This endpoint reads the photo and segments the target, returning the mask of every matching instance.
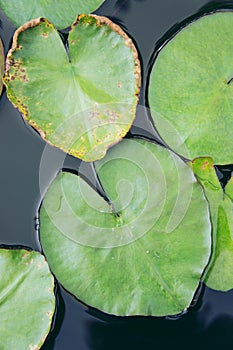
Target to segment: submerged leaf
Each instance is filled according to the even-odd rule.
[[[201,187],[196,181],[191,169],[173,153],[157,145],[148,142],[125,139],[116,146],[110,149],[104,159],[96,163],[97,173],[112,204],[108,203],[101,197],[80,178],[75,175],[67,173],[60,173],[49,188],[40,211],[40,237],[43,248],[52,270],[64,287],[85,303],[108,313],[118,315],[153,315],[160,316],[179,313],[190,305],[204,269],[209,259],[211,243],[211,228],[208,207]]]
[[[212,258],[206,274],[204,277],[204,282],[210,287],[217,290],[226,291],[233,288],[233,207],[233,177],[228,183],[225,188],[225,194],[222,189],[217,177],[212,158],[200,158],[194,160],[191,164],[194,172],[200,182],[203,186],[205,191],[206,197],[209,203],[211,216],[213,234],[213,247]]]
[[[62,29],[68,27],[75,19],[78,14],[84,13],[88,13],[92,12],[98,8],[104,1],[102,0],[59,0],[54,2],[54,0],[38,0],[34,1],[28,0],[0,0],[0,7],[5,13],[10,20],[18,27],[30,20],[39,17],[44,17],[49,19],[58,29]]]
[[[3,350],[15,349],[19,350],[32,349],[39,349],[43,343],[49,331],[51,324],[55,306],[55,298],[53,293],[54,281],[44,257],[37,252],[21,249],[14,250],[0,249],[0,317],[1,321],[0,330],[0,349]]]
[[[4,80],[7,88],[7,95],[12,102],[21,112],[27,122],[38,130],[43,138],[53,145],[71,154],[87,161],[92,161],[103,157],[108,147],[117,142],[128,132],[135,117],[140,81],[140,67],[136,50],[132,42],[120,28],[105,17],[81,15],[73,25],[69,35],[67,52],[58,33],[50,23],[44,19],[33,20],[22,27],[15,34],[12,48],[7,57],[7,69]]]
[[[217,12],[202,17],[186,26],[167,42],[158,54],[152,69],[149,85],[149,102],[154,123],[160,135],[171,148],[186,158],[191,159],[202,156],[211,156],[216,164],[226,164],[233,163],[233,139],[229,130],[233,130],[233,62],[232,58],[233,44],[233,12]]]

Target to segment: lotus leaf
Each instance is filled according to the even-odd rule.
[[[59,0],[55,1],[51,0],[38,0],[34,1],[28,0],[0,0],[0,7],[5,13],[12,22],[18,27],[30,20],[39,17],[45,17],[49,19],[58,29],[62,29],[68,27],[75,19],[78,14],[87,13],[93,12],[95,10],[105,1],[101,0],[89,0],[85,1],[81,0]]]
[[[4,80],[7,88],[7,95],[12,102],[21,112],[26,121],[40,132],[41,136],[51,144],[69,153],[86,161],[92,161],[103,157],[108,147],[117,142],[128,132],[135,117],[140,81],[140,68],[136,50],[132,42],[120,28],[105,17],[81,15],[73,25],[69,34],[67,51],[59,35],[51,23],[44,19],[34,20],[19,28],[14,37],[12,48],[8,54],[7,61],[7,69]]]
[[[63,172],[58,174],[48,190],[40,210],[40,238],[44,252],[53,272],[66,289],[83,302],[107,313],[118,315],[151,315],[162,316],[180,313],[189,306],[193,298],[201,276],[209,259],[211,247],[211,227],[207,202],[201,187],[197,182],[190,168],[176,155],[156,144],[134,139],[125,139],[109,150],[105,158],[95,163],[98,176],[109,199],[109,203],[102,198],[79,177],[73,174]]]
[[[233,62],[231,54],[233,50],[233,12],[226,11],[208,14],[189,24],[181,30],[164,45],[158,53],[151,72],[149,86],[149,103],[156,128],[166,143],[175,151],[188,159],[192,159],[202,156],[211,156],[216,164],[228,164],[233,163],[233,139],[229,130],[233,130]]]
[[[53,293],[54,283],[53,277],[43,256],[36,252],[23,249],[0,249],[0,317],[1,321],[0,332],[0,350],[7,350],[13,349],[22,350],[35,350],[40,348],[44,341],[49,331],[55,306],[55,298]]]
[[[224,192],[218,180],[214,166],[214,161],[210,158],[200,158],[194,160],[192,163],[193,170],[201,184],[203,185],[207,199],[209,203],[213,230],[213,250],[211,263],[204,278],[205,283],[210,287],[217,290],[226,291],[233,288],[233,277],[232,273],[233,269],[233,179],[232,177],[226,186]]]

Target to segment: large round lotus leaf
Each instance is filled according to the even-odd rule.
[[[78,14],[84,13],[88,13],[92,12],[98,8],[104,1],[102,0],[56,0],[58,1],[50,0],[38,0],[34,1],[30,0],[0,0],[0,7],[5,13],[12,21],[17,27],[34,18],[41,17],[45,17],[49,19],[58,29],[62,29],[68,27],[75,19]]]
[[[209,203],[210,209],[213,233],[213,237],[212,258],[208,268],[204,277],[204,282],[210,287],[217,290],[226,291],[233,288],[233,207],[233,178],[231,178],[223,191],[216,174],[213,161],[211,158],[200,158],[194,160],[191,165],[198,179],[204,188],[206,197]]]
[[[4,61],[5,63],[4,57],[4,53],[2,41],[0,38],[0,94],[2,93],[2,89],[3,85],[2,79],[4,74]]]
[[[35,350],[40,348],[44,341],[49,331],[55,306],[55,298],[53,293],[54,281],[47,264],[43,256],[36,252],[21,249],[14,250],[0,249],[0,343],[0,350],[11,350],[15,349],[20,350]]]
[[[204,16],[188,25],[172,38],[160,51],[154,63],[151,73],[149,85],[149,102],[153,119],[157,129],[164,140],[171,148],[186,158],[191,159],[201,156],[211,156],[216,164],[228,164],[233,162],[233,139],[230,131],[233,127],[233,72],[233,62],[232,58],[233,46],[233,12],[220,12]]]
[[[209,259],[211,242],[210,236],[211,230],[207,203],[200,185],[196,181],[190,168],[174,154],[155,144],[132,140],[124,140],[116,146],[110,149],[106,157],[101,161],[97,162],[96,167],[102,184],[111,202],[110,205],[80,178],[71,173],[60,173],[49,188],[40,211],[40,237],[43,248],[53,272],[65,288],[85,303],[108,313],[118,315],[153,315],[160,316],[179,313],[190,305],[204,269]]]
[[[120,28],[104,17],[82,15],[73,26],[69,34],[67,52],[58,33],[48,21],[43,19],[38,19],[28,23],[17,31],[14,37],[12,48],[7,57],[7,69],[4,80],[7,88],[7,95],[12,102],[21,112],[27,122],[37,129],[45,140],[71,154],[87,161],[91,161],[103,157],[108,147],[121,139],[130,128],[135,116],[136,106],[138,99],[140,75],[139,63],[136,50],[132,42]]]

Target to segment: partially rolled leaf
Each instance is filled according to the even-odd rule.
[[[216,164],[233,164],[233,139],[230,131],[233,127],[233,62],[232,58],[233,44],[233,12],[223,11],[206,15],[187,25],[166,43],[158,53],[151,72],[149,84],[149,103],[156,128],[163,139],[173,150],[190,160],[202,156],[211,156]]]
[[[194,172],[202,185],[203,185],[207,199],[209,203],[211,216],[213,234],[213,244],[212,259],[204,277],[204,281],[206,285],[217,290],[226,291],[233,288],[233,273],[232,275],[233,267],[233,178],[231,178],[225,188],[225,194],[218,180],[214,166],[214,161],[210,158],[200,158],[195,160],[191,163]]]
[[[69,35],[67,49],[63,44],[59,35],[54,26],[44,19],[39,19],[29,22],[20,28],[15,34],[12,47],[7,58],[7,69],[4,80],[9,98],[20,111],[27,122],[38,130],[43,138],[53,145],[60,148],[66,152],[87,161],[92,161],[103,157],[108,147],[117,142],[128,132],[135,117],[140,83],[140,67],[136,50],[132,42],[120,28],[105,17],[81,15],[73,25]]]
[[[44,341],[50,329],[55,306],[55,297],[53,292],[54,286],[54,279],[43,256],[36,252],[22,249],[0,249],[0,317],[1,321],[0,330],[0,349],[3,350],[15,349],[20,350],[35,350],[40,348]]]
[[[5,60],[4,55],[4,51],[2,41],[0,38],[0,94],[1,96],[3,86],[3,82],[2,80],[4,73]]]
[[[109,204],[80,178],[75,175],[67,173],[60,173],[49,188],[40,211],[40,237],[43,249],[53,272],[65,288],[85,303],[108,313],[118,315],[147,315],[162,316],[180,313],[190,305],[205,267],[209,260],[211,245],[211,228],[208,207],[201,187],[197,182],[190,168],[173,153],[157,145],[147,142],[126,139],[110,149],[104,159],[95,164],[101,182],[110,200]]]
[[[12,22],[18,27],[30,20],[39,17],[44,17],[49,19],[58,29],[62,29],[68,27],[75,19],[78,14],[84,13],[88,13],[92,12],[98,8],[104,1],[100,0],[58,0],[54,2],[54,0],[38,0],[34,1],[28,0],[0,0],[0,7],[5,13]]]

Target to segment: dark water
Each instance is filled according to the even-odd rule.
[[[57,311],[54,320],[53,329],[44,345],[42,350],[99,350],[132,349],[229,349],[233,349],[233,291],[221,293],[202,286],[197,303],[184,316],[171,318],[134,317],[128,318],[121,318],[105,315],[95,310],[87,309],[57,285]],[[39,183],[39,176],[40,164],[45,144],[34,130],[26,126],[19,114],[12,106],[4,93],[0,102],[0,245],[21,245],[40,250],[35,224],[35,218],[41,199]],[[201,7],[205,6],[204,12],[219,7],[233,7],[233,1],[208,2],[201,0],[107,0],[97,13],[109,17],[122,26],[134,40],[140,53],[143,71],[143,84],[138,115],[130,136],[136,135],[147,136],[154,139],[159,139],[152,127],[145,108],[146,100],[145,95],[147,78],[153,54],[165,38],[179,28],[177,24],[196,13]],[[51,148],[49,152],[49,159],[43,179],[42,192],[46,190],[51,180],[59,169],[64,154]],[[4,42],[5,52],[7,51],[11,42],[14,28],[0,12],[1,25],[0,34]],[[229,177],[233,167],[229,166],[218,167],[217,171],[223,186]],[[80,162],[68,156],[63,167],[77,171],[80,167]],[[95,179],[91,165],[87,165],[82,171],[82,175],[94,183]],[[147,130],[142,132],[142,127]]]

